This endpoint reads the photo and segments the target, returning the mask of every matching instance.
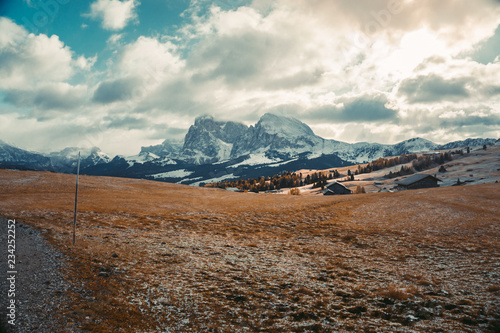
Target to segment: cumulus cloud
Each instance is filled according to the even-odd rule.
[[[40,81],[58,81],[68,79],[74,73],[72,54],[71,49],[63,44],[56,35],[49,36],[41,34],[40,35],[28,34],[26,30],[8,19],[0,17],[0,30],[3,34],[0,38],[0,88],[6,89],[19,88],[31,86]]]
[[[80,70],[90,71],[97,59],[97,56],[89,58],[82,56],[74,58],[74,54],[70,48],[61,41],[57,35],[48,36],[44,34],[35,35],[26,31],[23,27],[4,17],[0,17],[0,30],[2,33],[0,36],[0,89],[11,90],[33,90],[39,85],[47,83],[54,83],[63,82],[69,79]]]
[[[127,74],[140,74],[150,76],[152,80],[161,81],[164,76],[170,77],[174,74],[178,73],[184,66],[184,60],[181,59],[177,51],[177,46],[168,41],[162,42],[157,38],[141,36],[135,41],[123,47],[118,55],[117,64],[114,70]]]
[[[90,10],[89,17],[96,20],[101,20],[102,27],[107,30],[121,30],[131,21],[138,18],[135,10],[139,3],[137,0],[97,0],[90,5]]]
[[[36,35],[28,32],[22,27],[7,18],[0,17],[0,29],[2,33],[0,39],[0,88],[3,93],[3,103],[23,111],[21,116],[45,121],[59,117],[62,113],[71,114],[87,102],[87,86],[83,84],[70,84],[69,81],[77,72],[90,71],[97,58],[87,58],[83,56],[75,57],[71,49],[62,42],[57,35],[48,36],[44,34]],[[7,110],[14,110],[12,107]]]

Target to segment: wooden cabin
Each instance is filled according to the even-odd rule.
[[[350,194],[353,192],[350,190],[342,184],[335,181],[327,185],[323,191],[323,195],[337,195]]]
[[[407,189],[417,189],[428,188],[439,187],[438,181],[439,183],[441,180],[431,175],[425,174],[417,174],[403,180],[396,182],[398,189],[402,190]]]

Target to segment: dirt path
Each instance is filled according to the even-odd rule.
[[[63,277],[61,270],[66,264],[65,256],[51,247],[44,239],[43,233],[29,226],[16,221],[15,234],[15,256],[16,261],[15,270],[15,297],[9,297],[9,288],[11,284],[8,280],[7,272],[12,270],[7,266],[8,252],[7,240],[8,228],[8,220],[0,218],[0,237],[1,241],[0,274],[1,279],[0,288],[0,321],[4,327],[0,331],[5,332],[80,332],[74,324],[60,313],[68,313],[68,304],[66,294],[72,287]],[[6,323],[8,319],[6,311],[11,299],[15,299],[15,326]]]

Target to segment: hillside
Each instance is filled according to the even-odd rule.
[[[227,191],[140,180],[81,176],[76,246],[71,243],[75,176],[42,172],[0,170],[0,216],[12,218],[41,230],[41,234],[53,247],[67,256],[68,265],[61,271],[72,288],[61,289],[67,299],[57,307],[65,326],[76,331],[107,332],[111,331],[238,332],[330,332],[334,331],[399,332],[429,332],[437,329],[448,332],[497,332],[500,326],[499,302],[500,237],[499,184],[493,183],[390,193],[377,193],[339,197],[309,196],[244,195]],[[16,267],[25,280],[33,274],[24,260]],[[59,285],[53,284],[42,288],[57,289]]]
[[[440,165],[437,165],[420,173],[425,174],[436,175],[442,182],[438,183],[442,187],[454,186],[458,180],[465,185],[500,182],[500,145],[490,146],[485,150],[477,146],[473,148],[469,154],[465,153],[462,155],[456,154],[452,155],[453,160],[443,164],[446,172],[439,172]],[[396,190],[396,181],[404,179],[410,176],[397,177],[390,179],[383,177],[390,172],[397,172],[402,166],[411,167],[412,163],[408,163],[378,170],[373,172],[355,175],[355,181],[343,181],[349,169],[353,173],[358,169],[357,165],[335,169],[344,176],[341,180],[344,185],[354,191],[358,185],[365,187],[366,192],[370,193],[390,191]],[[299,188],[302,194],[309,194],[316,195],[321,194],[320,189],[313,189],[310,185]],[[322,173],[329,173],[330,169],[303,169],[296,172],[302,173],[304,177],[315,172]],[[434,153],[446,152],[446,150],[438,150]],[[359,166],[366,166],[366,164],[360,164]],[[281,193],[287,193],[286,190]]]

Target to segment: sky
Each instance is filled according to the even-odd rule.
[[[500,138],[500,0],[494,0],[221,0],[215,1],[193,0],[0,0],[0,139],[25,149],[42,152],[57,151],[69,146],[87,148],[96,146],[111,155],[136,155],[142,146],[158,144],[167,139],[182,139],[198,115],[212,114],[216,119],[238,121],[252,126],[266,111],[294,117],[308,124],[318,136],[348,142],[376,142],[390,144],[418,136],[439,144],[471,137]]]

